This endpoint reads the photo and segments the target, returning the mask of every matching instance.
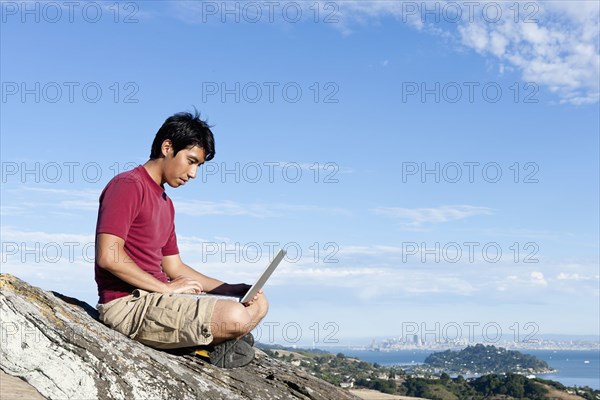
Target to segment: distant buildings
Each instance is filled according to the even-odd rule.
[[[410,335],[405,338],[397,337],[386,339],[379,342],[372,340],[371,345],[363,348],[363,350],[384,351],[411,350],[442,350],[463,348],[470,345],[474,345],[478,343],[489,345],[490,344],[512,350],[524,349],[535,350],[596,350],[600,349],[600,342],[596,342],[579,340],[558,340],[538,339],[526,341],[504,340],[498,340],[493,342],[482,340],[469,340],[465,338],[458,340],[438,340],[423,338],[419,335]]]

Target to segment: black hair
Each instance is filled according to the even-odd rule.
[[[166,119],[156,135],[152,144],[150,159],[157,159],[163,157],[161,147],[163,142],[168,139],[171,141],[175,155],[181,150],[193,146],[197,146],[203,149],[205,153],[205,161],[209,161],[215,156],[215,147],[213,134],[207,122],[201,120],[199,112],[194,107],[194,114],[187,112],[178,113]]]

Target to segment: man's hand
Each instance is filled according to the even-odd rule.
[[[167,256],[163,257],[161,265],[164,272],[172,279],[182,276],[185,276],[201,284],[203,292],[210,292],[215,288],[223,284],[224,282],[209,277],[200,273],[184,263],[182,261],[178,253],[175,255]]]
[[[166,283],[166,291],[162,293],[170,294],[179,293],[187,293],[198,294],[202,293],[203,289],[201,284],[197,281],[187,277],[183,276],[179,276],[174,279]]]
[[[250,301],[243,303],[244,306],[248,306],[252,304],[257,301],[258,301],[259,297],[260,295],[260,297],[265,296],[261,288],[258,292]]]

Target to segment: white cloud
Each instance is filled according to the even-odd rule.
[[[51,210],[65,210],[71,214],[78,211],[96,212],[98,208],[101,189],[87,190],[62,189],[25,186],[16,189],[7,190],[11,204],[2,204],[1,215],[18,215],[39,213],[38,209],[42,208],[48,212],[55,212]],[[296,213],[300,212],[338,214],[348,215],[349,211],[342,208],[330,207],[323,207],[315,205],[290,204],[280,203],[260,203],[246,204],[228,200],[216,201],[181,200],[175,196],[173,200],[177,214],[182,214],[194,216],[218,215],[229,216],[245,216],[257,218],[266,218],[282,216],[288,213]],[[327,170],[321,167],[323,176]],[[308,164],[304,167],[309,168]]]
[[[489,282],[499,291],[505,291],[511,294],[519,294],[525,297],[529,295],[540,298],[540,291],[549,293],[551,298],[558,296],[568,296],[582,298],[591,298],[598,293],[598,284],[600,280],[598,273],[598,261],[593,261],[578,263],[566,263],[561,260],[554,260],[550,258],[537,266],[536,270],[523,271],[522,264],[513,264],[499,265],[489,277]],[[483,277],[477,277],[478,280]]]
[[[94,264],[77,259],[75,260],[69,260],[67,256],[53,262],[43,259],[39,262],[35,262],[34,256],[30,254],[26,259],[22,260],[18,258],[8,258],[6,262],[3,260],[1,272],[13,275],[25,281],[31,285],[36,286],[49,291],[56,291],[66,295],[74,297],[84,301],[91,305],[95,305],[98,299],[97,294],[97,288],[94,278]]]
[[[402,255],[402,248],[397,246],[393,246],[377,245],[368,246],[344,245],[345,246],[340,246],[338,254],[345,257],[350,257],[360,255],[366,255],[370,256],[375,255]]]
[[[425,295],[431,293],[447,293],[460,296],[469,295],[477,290],[479,278],[469,282],[472,277],[464,276],[455,276],[456,269],[450,274],[440,268],[423,270],[421,265],[414,266],[404,265],[400,262],[401,247],[375,245],[377,246],[365,246],[341,247],[339,252],[334,255],[334,262],[327,262],[323,259],[315,260],[313,252],[309,251],[294,255],[290,253],[270,280],[269,285],[276,286],[297,285],[316,290],[327,290],[333,288],[349,289],[360,299],[401,297]],[[202,273],[228,281],[253,281],[264,268],[270,256],[267,248],[259,247],[260,254],[250,251],[244,251],[243,246],[235,246],[236,242],[231,240],[207,242],[198,237],[181,237],[180,244],[185,262],[200,269]],[[391,255],[397,258],[392,262],[382,260]],[[366,260],[356,260],[356,255],[366,255]],[[346,249],[344,255],[342,249]]]
[[[482,215],[488,215],[492,214],[491,208],[466,205],[457,205],[455,206],[442,206],[435,208],[411,208],[389,207],[379,207],[372,210],[377,214],[387,216],[405,221],[407,226],[411,226],[418,227],[428,223],[432,224],[441,223],[468,218],[473,216]]]
[[[500,237],[514,239],[519,238],[520,240],[539,241],[548,240],[553,241],[564,240],[565,233],[540,230],[536,230],[525,228],[511,228],[499,229],[493,228],[491,229],[487,228],[477,232],[480,232],[485,236],[497,238]]]
[[[27,213],[27,212],[26,208],[18,206],[12,206],[14,205],[9,206],[4,204],[0,206],[0,215],[3,216],[7,216],[22,215]]]
[[[482,19],[466,24],[461,24],[458,29],[461,42],[483,55],[491,54],[501,62],[506,62],[516,67],[521,71],[523,80],[546,86],[561,97],[561,101],[576,104],[596,103],[599,97],[599,73],[600,61],[598,39],[588,33],[594,30],[599,31],[598,10],[587,14],[589,18],[582,18],[585,12],[577,13],[561,14],[559,10],[546,3],[531,3],[539,6],[538,21],[515,21],[510,18],[503,19],[502,23],[491,24]],[[511,4],[503,4],[505,13],[510,13]]]
[[[454,2],[433,1],[416,3],[411,1],[345,1],[339,2],[341,23],[335,26],[346,34],[350,33],[352,25],[363,24],[389,15],[401,22],[422,31],[439,35],[445,38],[452,37],[456,42],[474,50],[484,56],[490,56],[501,65],[500,71],[509,66],[519,69],[524,81],[547,87],[558,95],[563,103],[586,104],[598,102],[600,89],[600,49],[598,32],[600,28],[600,3],[595,1],[554,1],[548,2],[532,1],[524,3],[482,1],[473,6]],[[461,17],[456,19],[446,11],[452,8],[449,4],[460,5]],[[496,7],[501,7],[501,16],[497,22],[495,15]],[[425,10],[439,10],[428,14]]]
[[[367,279],[369,280],[355,281],[355,287],[359,298],[363,300],[386,299],[405,297],[424,296],[434,294],[442,294],[460,296],[470,296],[478,291],[478,285],[471,282],[464,278],[442,273],[432,273],[424,271],[408,270],[385,270]]]
[[[207,201],[191,201],[173,200],[178,214],[182,214],[194,216],[217,215],[240,216],[248,216],[260,218],[271,217],[277,215],[269,207],[261,205],[243,205],[239,203],[231,201],[223,201],[219,202]]]
[[[21,185],[16,189],[12,188],[6,190],[4,197],[4,202],[10,201],[10,205],[3,204],[2,208],[2,212],[8,215],[13,215],[34,214],[39,212],[37,209],[51,210],[56,209],[71,211],[97,211],[98,207],[98,200],[102,189],[62,189]]]
[[[18,242],[61,243],[78,243],[82,245],[88,243],[94,243],[94,235],[92,234],[87,235],[74,233],[49,232],[39,231],[29,231],[21,230],[8,226],[2,226],[0,231],[1,233],[3,244],[10,241]]]
[[[284,9],[287,3],[294,3],[294,8],[301,7],[303,16],[299,22],[313,21],[315,9],[321,10],[320,19],[331,16],[329,26],[340,31],[345,35],[351,34],[354,27],[380,23],[380,19],[390,16],[400,23],[421,31],[472,49],[483,56],[489,56],[499,64],[500,75],[507,68],[514,68],[520,71],[523,81],[546,87],[559,96],[561,102],[579,105],[599,102],[600,94],[600,48],[598,32],[600,28],[600,3],[596,1],[558,1],[498,2],[487,0],[480,2],[428,1],[423,2],[374,0],[364,1],[351,0],[336,2],[322,1],[312,2],[281,1],[272,11],[266,6],[261,8],[259,21],[289,28],[294,25],[285,17]],[[189,23],[203,23],[230,21],[237,18],[244,22],[255,18],[250,9],[245,12],[241,9],[228,15],[217,3],[212,3],[210,11],[203,2],[173,1],[168,4],[175,17]],[[381,65],[387,66],[387,59]]]
[[[336,281],[331,281],[332,278],[339,278],[358,277],[365,278],[369,276],[382,275],[385,271],[380,268],[334,268],[330,267],[320,268],[316,267],[302,268],[286,267],[281,273],[282,276],[286,276],[292,278],[298,278],[314,280],[319,280],[323,279],[326,284],[328,282],[333,283]]]
[[[583,281],[598,280],[599,276],[598,275],[594,276],[580,275],[579,273],[569,273],[561,272],[557,275],[556,279],[560,280],[571,281]]]
[[[532,284],[537,285],[546,286],[548,283],[544,277],[543,273],[538,271],[532,271],[530,275]]]
[[[177,214],[182,214],[194,216],[219,215],[232,216],[245,216],[257,218],[266,218],[282,216],[290,212],[328,213],[349,214],[347,210],[340,208],[330,208],[311,205],[299,205],[276,203],[270,204],[264,203],[244,204],[228,200],[220,201],[194,201],[173,199],[174,204]]]

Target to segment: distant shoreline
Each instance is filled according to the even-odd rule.
[[[374,348],[370,346],[332,346],[332,348],[343,348],[345,347],[354,350],[366,351],[383,352],[406,351],[416,350],[421,351],[437,351],[454,350],[464,348],[464,347],[476,344],[487,344],[485,343],[474,343],[470,344],[439,346],[433,346],[429,347],[425,346],[411,346],[392,348]],[[564,346],[543,346],[539,347],[519,346],[509,346],[502,344],[493,344],[497,347],[502,347],[508,350],[514,350],[521,351],[530,350],[553,351],[600,351],[600,344],[592,345],[583,347],[581,346],[572,347]],[[326,347],[323,348],[325,351]]]
[[[450,350],[457,350],[466,347],[467,345],[462,346],[434,347],[414,347],[387,349],[372,349],[367,347],[347,346],[347,349],[364,351],[383,352],[408,351],[433,351],[431,352]],[[540,351],[600,351],[600,347],[580,348],[565,348],[543,347],[507,347],[499,345],[496,347],[502,347],[508,350],[525,351],[529,350]],[[334,348],[342,348],[345,346],[337,346]],[[323,348],[321,349],[325,350],[328,348]]]
[[[583,349],[551,350],[530,349],[532,350],[519,350],[524,353],[533,355],[549,363],[551,367],[549,371],[545,371],[532,374],[540,378],[556,381],[568,386],[589,386],[600,391],[600,380],[598,376],[600,365],[600,349],[582,350]],[[381,352],[356,349],[356,346],[344,348],[340,346],[336,347],[322,348],[324,351],[344,353],[347,357],[354,357],[367,362],[376,363],[384,366],[415,367],[423,364],[424,359],[436,350],[423,349],[399,350]]]

